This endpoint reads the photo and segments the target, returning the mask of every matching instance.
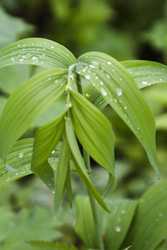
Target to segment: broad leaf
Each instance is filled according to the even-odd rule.
[[[158,167],[156,151],[155,138],[155,124],[153,115],[150,108],[144,99],[140,91],[134,82],[133,78],[127,70],[117,61],[111,57],[105,54],[97,52],[91,52],[85,54],[78,58],[79,64],[76,69],[79,74],[84,77],[102,94],[105,99],[134,133],[143,146],[154,169],[158,172]]]
[[[134,79],[136,83],[139,88],[143,88],[149,86],[153,84],[162,83],[167,83],[167,66],[156,62],[139,60],[128,60],[130,61],[125,61],[121,62],[126,68],[134,78]]]
[[[70,95],[71,95],[70,99],[72,104],[71,113],[71,117],[75,133],[76,133],[77,137],[86,151],[87,151],[92,158],[111,173],[114,177],[114,147],[115,139],[110,122],[108,120],[102,113],[84,97],[78,93],[74,91],[70,90]]]
[[[115,250],[119,250],[130,226],[136,208],[137,202],[135,201],[124,199],[126,200],[121,200],[105,201],[110,209],[111,213],[105,213],[98,205],[98,212],[101,228],[102,233],[105,246],[105,249],[109,250],[110,249]],[[77,218],[75,230],[86,246],[88,248],[95,248],[96,244],[95,231],[93,217],[89,199],[82,197],[76,197],[77,213]]]
[[[167,211],[166,213],[167,205],[167,180],[164,180],[152,186],[141,198],[136,212],[136,215],[132,224],[126,240],[125,246],[132,245],[131,250],[154,250],[167,236]]]
[[[68,172],[69,164],[69,153],[70,151],[66,136],[64,135],[62,143],[62,147],[60,153],[57,170],[56,175],[55,189],[54,202],[54,206],[55,214],[57,214],[60,205],[61,199],[62,201],[63,194],[65,187]]]
[[[41,66],[47,68],[59,67],[64,68],[68,68],[71,64],[75,63],[76,60],[72,53],[67,49],[63,46],[57,43],[47,39],[39,38],[27,38],[29,39],[24,39],[9,45],[0,50],[0,68],[3,67],[10,65],[21,64],[29,64]]]
[[[66,78],[64,76],[67,70],[59,69],[50,69],[33,77],[26,82],[15,91],[8,100],[3,110],[0,120],[0,154],[4,162],[7,155],[17,139],[25,132],[33,121],[50,106],[63,95],[64,90],[66,82]]]
[[[105,203],[98,192],[97,191],[94,187],[87,172],[84,162],[79,149],[78,146],[77,142],[73,129],[72,123],[70,118],[68,118],[67,117],[65,126],[66,130],[66,134],[69,146],[71,151],[72,159],[74,163],[76,170],[78,173],[80,177],[86,186],[88,190],[95,198],[103,208],[107,211],[109,211]]]

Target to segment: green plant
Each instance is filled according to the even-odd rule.
[[[162,220],[163,232],[160,232],[154,244],[141,239],[140,244],[135,242],[130,237],[132,231],[128,231],[137,207],[136,213],[140,215],[140,210],[147,214],[146,205],[137,205],[137,201],[113,201],[113,205],[102,197],[95,188],[91,180],[90,156],[100,165],[108,171],[109,179],[104,192],[104,196],[110,195],[116,187],[116,181],[114,169],[114,134],[110,123],[102,112],[104,107],[109,104],[133,132],[142,145],[152,166],[158,175],[158,167],[155,142],[155,124],[153,115],[150,108],[139,89],[157,83],[167,82],[167,67],[158,63],[146,61],[128,61],[120,63],[109,55],[97,52],[89,52],[76,59],[70,51],[59,44],[49,40],[37,38],[31,38],[22,40],[7,46],[0,51],[0,67],[18,64],[29,64],[43,67],[47,69],[34,76],[17,88],[9,98],[2,112],[0,120],[0,154],[2,159],[0,163],[0,182],[1,188],[5,187],[10,182],[32,173],[36,173],[54,194],[54,210],[56,216],[65,190],[66,190],[70,205],[72,204],[71,171],[76,171],[87,188],[92,211],[87,211],[86,216],[90,216],[89,225],[85,232],[81,232],[85,226],[77,226],[85,222],[85,219],[77,224],[76,230],[88,248],[104,249],[104,242],[106,249],[121,249],[123,242],[128,249],[132,241],[132,249],[144,248],[147,244],[147,250],[155,249],[165,238],[167,233],[165,220]],[[61,106],[60,113],[51,121],[36,129],[34,138],[30,138],[18,140],[27,130],[35,119],[57,102],[61,99]],[[167,192],[163,192],[166,180],[155,187],[158,198],[165,198]],[[162,203],[148,220],[148,225],[157,212],[163,214],[167,203]],[[113,218],[118,218],[126,213],[125,227],[117,225]],[[77,219],[81,221],[84,205],[83,200],[77,200],[78,211],[82,211]],[[103,223],[111,220],[116,231],[109,230],[108,225],[104,227]],[[105,215],[103,220],[99,213],[105,214],[104,210],[113,213]],[[154,193],[154,186],[151,195],[146,193],[144,197],[151,197]],[[90,208],[87,200],[85,211]],[[103,240],[101,236],[102,231],[106,232]],[[141,223],[141,231],[146,230]],[[149,198],[147,203],[154,205],[153,200],[149,203]],[[113,207],[119,207],[118,212]],[[136,231],[136,237],[141,236]],[[136,227],[134,217],[134,228]],[[136,221],[140,220],[136,217]]]

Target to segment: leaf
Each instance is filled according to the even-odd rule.
[[[160,63],[150,61],[138,60],[128,60],[130,61],[125,61],[121,62],[124,67],[126,67],[126,68],[134,78],[134,79],[136,83],[139,88],[143,88],[149,86],[153,84],[162,83],[167,83],[167,66]]]
[[[11,95],[17,88],[18,87],[30,77],[30,66],[26,65],[15,65],[13,66],[8,66],[10,67],[0,69],[1,80],[0,83],[0,89],[5,93],[9,95]]]
[[[72,159],[74,163],[76,170],[78,173],[80,177],[86,186],[88,190],[94,197],[103,208],[104,209],[109,212],[109,211],[106,205],[101,197],[97,191],[94,187],[87,172],[83,159],[80,153],[75,135],[73,130],[72,123],[70,118],[68,118],[67,117],[65,126],[66,132],[66,134],[69,146],[71,151]]]
[[[156,151],[155,138],[155,123],[153,115],[150,108],[144,99],[141,93],[138,88],[134,82],[133,78],[127,70],[117,61],[111,57],[105,54],[97,52],[91,52],[83,55],[78,58],[78,63],[77,72],[87,79],[97,90],[101,92],[101,93],[105,99],[122,119],[126,123],[136,136],[143,146],[148,156],[149,160],[153,167],[158,174],[158,167]]]
[[[63,194],[65,187],[68,172],[69,162],[69,153],[70,151],[66,136],[64,135],[62,143],[62,147],[60,153],[58,165],[56,175],[55,189],[54,202],[54,211],[57,216],[57,213],[60,205],[61,199],[62,201]]]
[[[106,169],[114,176],[114,147],[115,139],[110,122],[108,120],[103,114],[84,97],[78,93],[74,91],[70,90],[70,99],[72,104],[71,113],[71,118],[76,135],[83,147],[94,160]]]
[[[159,129],[163,130],[167,130],[167,114],[163,114],[156,117],[156,128]]]
[[[64,118],[67,110],[66,110],[52,121],[48,123],[37,129],[35,133],[34,144],[33,156],[32,165],[32,169],[33,171],[37,170],[39,165],[46,161],[51,153],[53,151],[57,144],[60,140],[63,135],[65,127],[65,122]]]
[[[101,229],[105,246],[105,249],[110,249],[115,250],[119,250],[130,226],[136,208],[137,202],[131,200],[126,199],[122,200],[105,201],[110,209],[111,213],[105,213],[98,205],[98,213],[100,221]],[[75,230],[86,246],[88,248],[95,248],[96,244],[95,231],[92,212],[89,199],[84,197],[76,197],[77,214],[77,218]]]
[[[1,20],[0,31],[1,36],[0,39],[0,48],[16,40],[20,37],[20,35],[24,34],[33,30],[33,26],[24,22],[21,18],[15,17],[12,16],[6,13],[1,6],[0,11],[0,22]]]
[[[136,215],[132,224],[126,240],[124,246],[132,245],[132,250],[154,250],[167,236],[167,215],[166,211],[167,201],[167,180],[164,180],[152,186],[149,190],[148,189],[145,193],[141,198],[136,212]]]
[[[59,231],[58,230],[58,226],[61,226],[53,220],[53,214],[49,211],[47,211],[39,207],[35,208],[30,210],[29,211],[25,209],[20,212],[16,214],[11,213],[10,211],[8,212],[10,216],[10,220],[8,219],[9,218],[5,219],[2,217],[6,216],[6,211],[3,211],[2,207],[0,210],[1,214],[0,222],[1,226],[0,231],[4,232],[3,243],[3,245],[1,241],[1,249],[6,250],[10,249],[14,250],[21,249],[29,249],[25,242],[26,241],[42,240],[47,241],[55,240],[61,237],[61,235]]]
[[[31,246],[31,250],[76,250],[76,248],[74,246],[70,247],[69,248],[66,244],[56,243],[56,244],[52,242],[38,241],[28,241],[30,242],[26,242]]]
[[[3,67],[10,65],[21,64],[28,64],[41,66],[47,68],[54,68],[58,67],[63,68],[68,68],[71,64],[75,63],[76,60],[72,53],[67,49],[63,46],[57,43],[47,39],[41,38],[27,38],[29,39],[24,39],[9,45],[0,50],[0,68]]]
[[[16,170],[15,172],[7,171],[7,170],[3,161],[0,158],[0,189],[4,188],[6,186],[11,182],[27,175],[32,174],[31,169],[30,171],[30,166],[32,158],[33,144],[34,140],[32,139],[25,139],[23,140],[17,141],[9,154],[8,153],[7,160],[7,164]]]
[[[0,96],[0,115],[1,115],[3,108],[5,105],[7,101],[7,98],[3,96]]]
[[[26,82],[15,91],[8,100],[3,110],[0,120],[0,154],[4,162],[7,155],[17,139],[25,132],[33,121],[50,106],[63,95],[66,82],[66,78],[63,77],[67,70],[60,69],[50,69],[33,77]]]

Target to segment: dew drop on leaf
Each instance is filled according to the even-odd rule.
[[[103,96],[107,96],[107,93],[104,88],[101,88],[101,92]]]
[[[7,170],[8,171],[12,172],[16,172],[18,170],[10,166],[6,163],[5,166]]]
[[[19,159],[20,158],[22,158],[24,154],[21,152],[18,154]]]
[[[38,60],[38,57],[37,56],[33,56],[32,55],[31,60],[34,61]]]
[[[149,83],[146,81],[142,81],[143,86],[144,85],[147,85]]]
[[[91,76],[90,78],[90,75],[85,75],[85,78],[88,80],[90,80]]]
[[[121,96],[122,94],[122,89],[120,88],[116,88],[115,91],[117,95],[117,96]]]
[[[117,226],[116,228],[115,226],[115,231],[118,232],[122,231],[121,230],[121,227]]]

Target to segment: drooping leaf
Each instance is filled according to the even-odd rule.
[[[136,60],[128,60],[130,61],[125,61],[121,62],[124,67],[126,67],[126,68],[132,76],[133,76],[136,83],[139,88],[143,88],[149,86],[153,84],[162,83],[167,83],[167,66],[160,63],[150,61]]]
[[[33,77],[26,82],[15,91],[8,100],[3,110],[0,120],[0,154],[4,161],[7,155],[17,139],[25,132],[33,121],[43,112],[50,106],[63,95],[64,90],[66,82],[66,78],[64,76],[67,70],[59,69],[50,69]]]
[[[70,151],[66,136],[67,135],[64,135],[62,143],[62,147],[60,153],[57,170],[56,174],[55,187],[54,204],[54,209],[56,215],[57,213],[60,205],[61,199],[62,201],[63,194],[65,187],[67,176],[69,164],[69,153]]]
[[[141,198],[136,212],[136,215],[132,224],[126,240],[124,246],[132,245],[131,249],[134,250],[154,250],[167,236],[167,214],[166,210],[167,206],[167,180],[163,180],[153,186],[148,190],[146,192]]]
[[[75,63],[76,60],[72,53],[66,48],[63,46],[57,43],[47,39],[39,38],[27,38],[11,44],[7,46],[0,50],[0,68],[3,67],[10,65],[21,64],[29,64],[41,66],[47,68],[54,68],[58,67],[63,68],[68,68],[71,64]]]
[[[97,191],[94,187],[87,172],[86,167],[84,163],[83,159],[79,150],[76,138],[74,132],[71,120],[72,119],[68,118],[67,117],[65,126],[66,130],[66,134],[69,146],[71,151],[72,159],[74,163],[76,170],[78,173],[80,177],[86,186],[88,190],[95,198],[103,208],[107,211],[109,211],[105,203],[98,192]]]
[[[75,250],[77,249],[73,246],[70,247],[65,244],[57,243],[42,241],[28,241],[27,243],[31,246],[31,250]]]
[[[39,165],[46,161],[47,160],[49,156],[56,146],[57,144],[60,140],[64,132],[65,126],[64,115],[65,117],[66,111],[65,111],[57,117],[52,121],[48,123],[37,129],[35,133],[34,144],[33,156],[32,167],[32,171],[35,171],[35,169],[38,169]]]
[[[105,247],[105,249],[109,250],[110,249],[115,250],[122,249],[121,246],[130,226],[131,222],[133,218],[137,203],[138,202],[126,199],[122,200],[105,201],[110,209],[111,213],[105,213],[98,205],[98,213],[100,222],[101,230]],[[96,244],[95,231],[93,217],[89,199],[84,197],[76,197],[77,214],[77,218],[75,230],[84,243],[87,248],[95,248]]]
[[[158,172],[158,167],[156,151],[155,138],[155,123],[153,115],[150,108],[144,99],[140,91],[134,82],[133,78],[125,67],[124,67],[117,61],[108,55],[102,53],[96,52],[91,52],[83,55],[78,58],[78,62],[80,62],[76,69],[78,73],[83,76],[102,94],[105,99],[134,133],[143,146],[154,169]]]
[[[84,97],[78,93],[74,91],[70,90],[71,99],[72,106],[71,113],[71,117],[75,133],[76,133],[77,137],[81,143],[84,148],[93,159],[106,169],[114,176],[114,147],[115,139],[110,122],[108,120],[103,114]]]

